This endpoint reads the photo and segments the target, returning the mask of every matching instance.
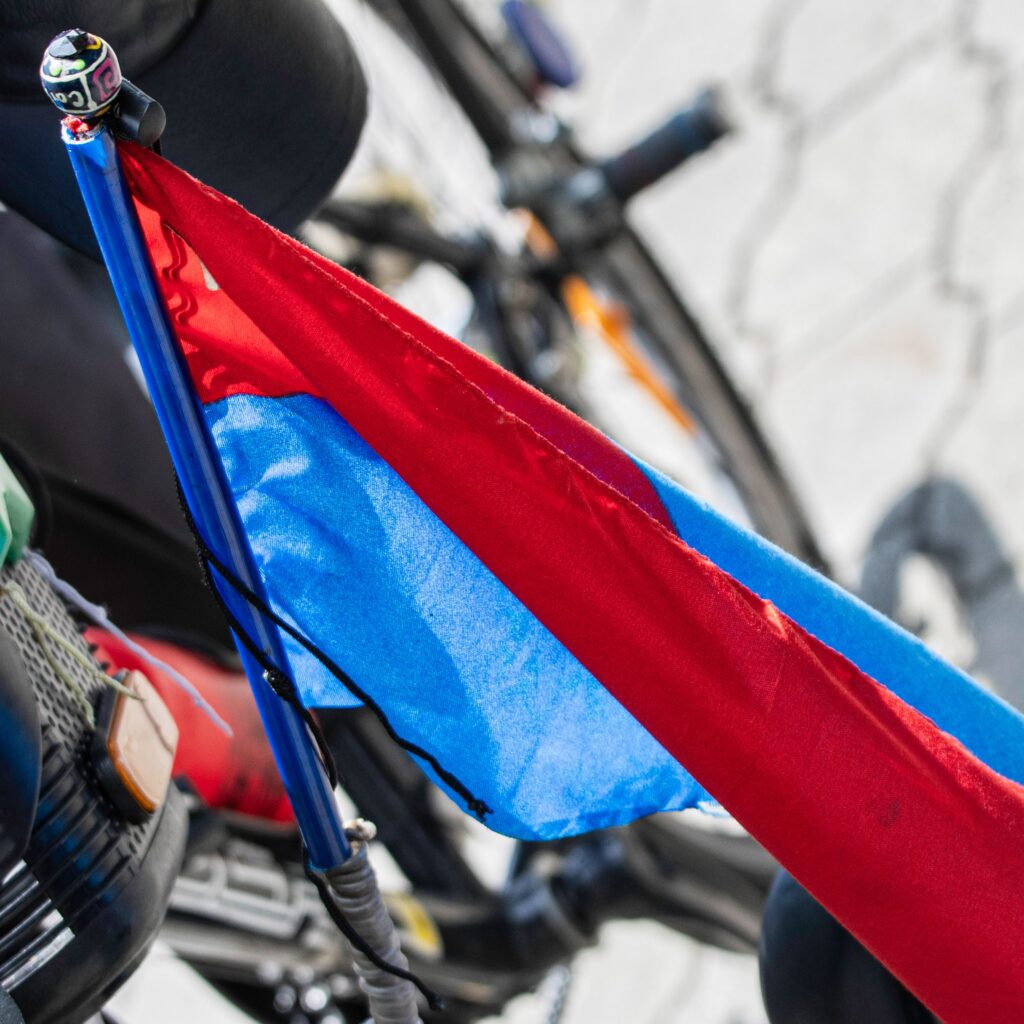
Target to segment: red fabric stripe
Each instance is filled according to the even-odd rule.
[[[341,276],[225,199],[148,153],[126,147],[123,160],[134,192],[190,242],[219,283],[360,434],[393,466],[431,508],[629,710],[814,894],[949,1024],[1015,1024],[1024,1018],[1024,906],[1018,881],[1024,871],[1024,790],[992,772],[932,724],[689,548],[636,505],[562,453],[507,407],[498,404],[421,338],[418,322],[397,324],[380,314],[391,307],[363,287],[358,292]]]
[[[248,318],[204,270],[203,266],[178,235],[167,226],[153,210],[135,203],[154,264],[158,269],[167,308],[186,358],[197,393],[203,403],[216,401],[233,394],[252,394],[273,397],[296,393],[322,397],[311,382]]]
[[[222,289],[217,289],[197,258],[151,209],[136,203],[174,324],[200,398],[205,404],[238,393],[275,397],[300,392],[324,398],[319,388],[246,315]],[[416,336],[435,354],[451,363],[468,380],[480,387],[498,404],[528,422],[538,432],[671,529],[672,522],[654,487],[630,458],[595,429],[482,356],[427,323],[356,276],[325,260],[320,266],[344,289],[386,311],[391,322]],[[278,237],[302,255],[309,251],[284,235]]]

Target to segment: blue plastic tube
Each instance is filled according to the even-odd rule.
[[[120,169],[115,143],[106,125],[76,135],[64,127],[63,139],[136,352],[186,500],[197,527],[209,547],[248,588],[269,604],[219,458],[166,312],[134,207]],[[270,743],[313,866],[324,871],[346,860],[351,854],[327,775],[301,716],[271,690],[256,659],[235,640]],[[280,633],[214,572],[215,584],[233,615],[272,664],[289,670]]]

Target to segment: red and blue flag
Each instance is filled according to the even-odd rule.
[[[547,839],[623,823],[645,814],[719,801],[944,1020],[1008,1024],[1024,1018],[1024,720],[1013,710],[831,583],[724,519],[562,408],[360,280],[282,235],[148,151],[126,144],[120,152],[168,309],[274,610],[339,665],[380,708],[395,731],[445,769],[424,768],[456,799],[479,810],[489,825],[514,836]],[[359,702],[304,646],[290,641],[287,653],[305,704],[340,707]]]

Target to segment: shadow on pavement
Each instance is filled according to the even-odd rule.
[[[960,483],[943,477],[923,481],[898,500],[875,529],[863,566],[860,593],[864,600],[897,621],[901,611],[901,569],[912,555],[922,555],[947,577],[956,596],[960,614],[975,643],[975,657],[965,669],[985,679],[998,694],[1020,709],[1024,707],[1024,592],[1018,583],[1013,565],[980,504]]]

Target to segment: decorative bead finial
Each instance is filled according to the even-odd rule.
[[[65,31],[56,36],[47,47],[40,68],[42,86],[52,101],[63,113],[89,120],[96,119],[107,113],[120,94],[122,86],[122,76],[116,55],[107,42],[100,37],[77,28]]]
[[[160,104],[122,76],[116,55],[105,39],[79,28],[63,31],[51,41],[44,54],[40,69],[42,87],[57,108],[66,115],[65,128],[73,134],[92,131],[102,117],[118,138],[129,139],[159,151],[159,141],[166,124],[166,115]]]

